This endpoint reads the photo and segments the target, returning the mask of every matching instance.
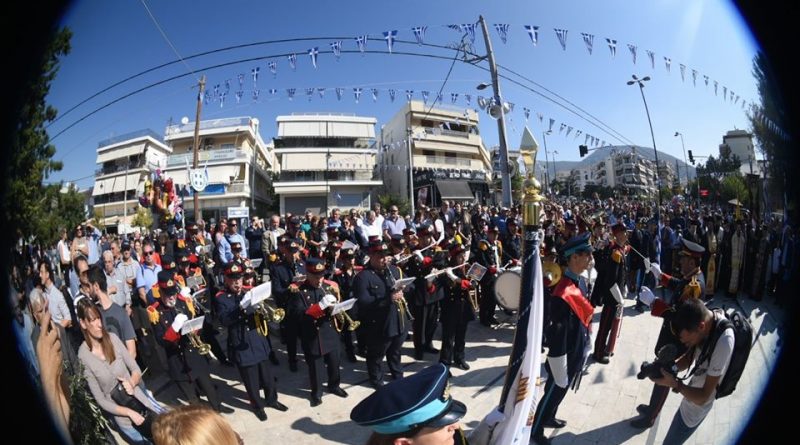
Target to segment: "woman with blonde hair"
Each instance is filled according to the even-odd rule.
[[[152,428],[155,445],[165,445],[169,444],[186,445],[238,445],[243,444],[241,437],[236,433],[228,422],[220,415],[204,405],[186,405],[174,409],[157,417],[154,422]]]

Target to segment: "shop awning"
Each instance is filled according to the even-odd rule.
[[[474,199],[474,197],[467,182],[463,181],[454,181],[440,180],[435,182],[442,200],[443,199],[470,200]]]

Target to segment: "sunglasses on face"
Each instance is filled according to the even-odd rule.
[[[155,252],[151,251],[145,251],[142,253],[146,256],[149,256],[153,254]]]

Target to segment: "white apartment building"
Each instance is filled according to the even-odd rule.
[[[384,183],[375,177],[375,170],[377,153],[375,127],[377,120],[373,117],[362,117],[351,114],[303,113],[276,117],[278,132],[274,141],[275,153],[280,170],[280,178],[274,183],[275,191],[279,196],[281,214],[288,212],[298,215],[310,210],[316,214],[326,214],[333,208],[348,209],[353,208],[368,209],[377,197],[376,191]]]
[[[94,186],[91,194],[94,209],[98,210],[106,230],[110,233],[129,233],[131,221],[138,207],[138,197],[143,193],[144,182],[150,171],[165,163],[167,156],[172,153],[172,148],[163,143],[161,137],[152,130],[145,129],[103,140],[98,143]]]
[[[438,104],[432,108],[421,101],[410,101],[405,104],[381,130],[380,170],[388,192],[393,195],[412,199],[415,209],[422,205],[431,207],[440,205],[442,200],[462,202],[484,202],[490,198],[489,190],[492,168],[491,158],[479,134],[477,113],[473,110]]]
[[[618,152],[613,155],[614,179],[615,186],[622,186],[632,195],[640,195],[651,196],[656,193],[655,180],[654,173],[655,163],[637,153],[635,149],[623,152]]]
[[[199,195],[199,204],[203,219],[218,221],[220,217],[227,217],[230,210],[241,217],[245,214],[266,217],[267,207],[271,205],[268,188],[271,181],[271,173],[276,167],[271,147],[260,136],[258,119],[249,116],[200,121],[198,153],[198,168],[208,168],[208,185]],[[187,219],[195,219],[193,197],[187,170],[193,163],[193,153],[195,123],[185,121],[181,124],[167,126],[165,140],[170,146],[172,153],[161,167],[168,177],[173,178],[174,184],[184,186],[190,191],[183,199]]]
[[[595,185],[595,170],[591,167],[586,168],[575,168],[570,171],[570,176],[576,185],[577,191],[572,192],[577,193],[582,192],[587,185]]]
[[[752,139],[753,135],[744,130],[730,130],[722,138],[723,142],[719,146],[719,152],[720,156],[729,153],[738,157],[739,161],[741,162],[740,171],[743,175],[751,173],[751,165],[753,174],[760,174],[759,165],[755,155],[754,146]]]

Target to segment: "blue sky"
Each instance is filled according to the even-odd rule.
[[[735,8],[726,0],[653,0],[635,2],[619,0],[507,1],[468,0],[450,1],[270,1],[146,0],[147,5],[180,57],[234,45],[282,39],[316,38],[320,40],[253,46],[187,60],[138,77],[96,97],[67,114],[48,128],[64,168],[49,180],[76,180],[80,188],[91,186],[97,145],[103,139],[148,127],[162,135],[166,124],[186,116],[195,119],[196,77],[191,74],[132,95],[76,123],[93,110],[138,89],[192,71],[206,75],[210,89],[230,78],[231,89],[222,108],[217,101],[204,106],[202,119],[249,115],[261,119],[261,133],[266,141],[276,134],[275,116],[297,112],[345,112],[377,117],[379,125],[388,121],[405,100],[405,90],[411,89],[418,100],[423,89],[429,91],[432,99],[441,87],[446,105],[451,103],[451,93],[459,93],[457,105],[466,108],[465,94],[472,94],[472,108],[475,104],[477,84],[490,81],[488,72],[457,61],[442,89],[454,51],[396,42],[393,50],[439,55],[444,60],[396,54],[343,54],[339,60],[329,53],[331,41],[343,39],[343,50],[356,51],[355,36],[364,35],[381,39],[383,31],[398,30],[397,39],[413,41],[412,26],[426,26],[425,43],[445,45],[459,41],[460,34],[445,25],[475,23],[481,14],[486,18],[498,64],[534,81],[538,86],[500,69],[506,75],[557,101],[561,106],[507,80],[500,81],[504,99],[516,105],[507,122],[509,146],[518,146],[525,123],[523,108],[532,110],[527,123],[541,144],[541,133],[554,118],[553,134],[546,139],[550,150],[558,150],[557,160],[579,160],[578,148],[588,133],[608,143],[652,146],[650,131],[638,87],[626,85],[632,74],[651,77],[645,88],[658,149],[683,159],[680,138],[673,137],[676,131],[683,133],[686,145],[696,155],[715,154],[725,131],[749,126],[741,101],[758,100],[750,66],[758,47]],[[74,31],[71,54],[64,58],[47,100],[62,113],[105,87],[147,69],[175,60],[177,55],[155,25],[141,0],[78,0],[62,21]],[[496,123],[481,113],[481,132],[488,146],[498,143]],[[254,102],[251,69],[259,67],[259,100]],[[539,26],[538,44],[534,47],[523,25]],[[510,25],[505,45],[494,28],[496,22]],[[722,98],[723,86],[742,97],[736,105]],[[562,49],[553,28],[567,29],[566,50]],[[237,106],[234,94],[239,88],[238,74],[244,74],[243,98]],[[594,34],[593,53],[589,55],[581,34]],[[387,51],[385,42],[369,40],[367,50]],[[307,51],[319,46],[318,68],[314,69]],[[293,72],[285,56],[272,57],[297,52],[297,69]],[[323,100],[316,91],[309,102],[305,88],[326,88]],[[605,38],[617,39],[616,56],[612,58]],[[215,69],[203,68],[245,59],[258,59]],[[480,31],[475,42],[476,53],[485,52]],[[353,87],[364,88],[359,104],[353,99]],[[628,44],[637,46],[637,60],[634,66]],[[277,76],[270,74],[267,61],[277,62]],[[346,88],[341,101],[336,101],[335,87]],[[296,88],[295,100],[287,100],[286,88]],[[655,70],[651,66],[646,50],[655,52]],[[394,104],[388,99],[390,87],[398,91]],[[573,128],[571,135],[559,131],[562,123]],[[685,81],[681,81],[679,64],[686,65]],[[672,58],[670,73],[665,68],[664,56]],[[693,86],[691,69],[697,70],[697,86]],[[371,88],[379,89],[378,100],[373,102]],[[714,95],[713,80],[718,82],[718,95]],[[599,128],[590,114],[604,123]],[[706,88],[703,75],[710,77]]]

